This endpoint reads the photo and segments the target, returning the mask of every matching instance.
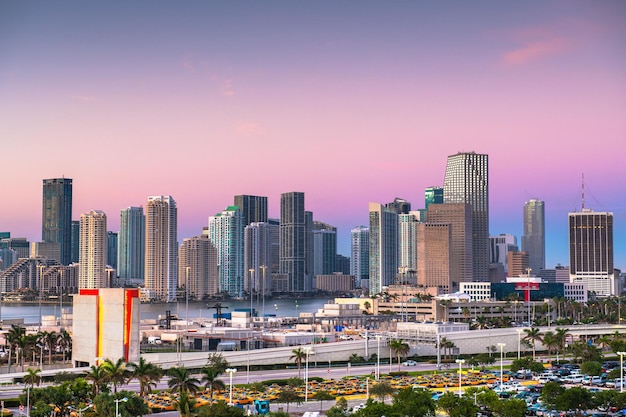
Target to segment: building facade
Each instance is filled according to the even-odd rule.
[[[487,281],[489,274],[489,185],[488,155],[472,153],[460,153],[448,157],[444,181],[444,203],[466,203],[472,207],[473,265],[473,280],[480,281]]]
[[[398,216],[397,212],[379,203],[369,203],[369,229],[370,233],[369,246],[369,294],[372,296],[383,292],[383,287],[389,286],[393,283],[398,272]]]
[[[489,242],[490,264],[501,264],[503,267],[506,274],[509,268],[508,263],[508,252],[513,251],[518,251],[517,238],[510,234],[500,234],[499,236],[490,236]]]
[[[289,292],[303,292],[311,290],[310,282],[306,281],[306,234],[305,197],[304,193],[300,192],[291,192],[281,194],[280,212],[280,273],[288,275],[289,288]]]
[[[398,260],[399,268],[403,268],[408,271],[417,271],[417,236],[418,230],[417,226],[420,222],[420,214],[414,211],[406,214],[400,214],[398,217]]]
[[[369,227],[360,225],[351,230],[351,246],[350,269],[350,274],[355,276],[355,284],[357,288],[361,288],[361,280],[369,280]]]
[[[529,253],[529,267],[538,274],[541,269],[545,269],[545,210],[543,201],[535,199],[531,199],[525,203],[523,211],[523,224],[522,251]]]
[[[600,296],[606,296],[617,295],[618,286],[615,278],[613,244],[613,213],[605,212],[595,212],[589,209],[584,209],[580,212],[569,213],[569,244],[570,266],[570,282],[586,282],[588,291]]]
[[[120,211],[120,226],[118,250],[118,276],[123,280],[144,280],[145,256],[145,215],[142,207],[129,207]]]
[[[254,222],[257,223],[262,222],[264,223],[268,221],[268,199],[264,196],[242,195],[238,195],[234,197],[234,206],[237,206],[242,211],[243,223],[244,227]]]
[[[418,257],[417,280],[418,286],[427,287],[437,287],[441,293],[446,293],[450,291],[452,286],[452,278],[450,269],[452,253],[451,248],[451,242],[452,234],[450,225],[442,223],[420,223],[418,226]]]
[[[244,230],[242,213],[238,206],[229,206],[224,210],[209,218],[208,229],[208,235],[210,240],[215,246],[218,255],[219,275],[219,290],[226,293],[232,297],[242,298],[245,290],[249,291],[249,272],[244,270]]]
[[[98,210],[94,210],[80,215],[80,237],[79,262],[79,289],[89,289],[106,288],[110,286],[106,272],[107,262],[107,218],[105,212]]]
[[[145,255],[145,290],[147,299],[168,302],[175,302],[177,297],[178,268],[177,215],[177,206],[175,200],[170,196],[149,196],[146,206],[146,235],[145,240],[146,244]]]
[[[179,287],[185,289],[185,299],[200,301],[207,296],[216,295],[219,291],[218,266],[218,255],[215,247],[207,235],[203,235],[184,239],[179,251],[179,257],[178,261],[179,267],[178,275],[179,281]]]
[[[278,272],[276,253],[274,247],[278,240],[279,228],[278,224],[271,224],[267,222],[254,222],[245,227],[244,234],[244,270],[248,271],[252,270],[252,291],[256,294],[260,293],[267,296],[271,295],[273,286],[272,281],[273,272]]]
[[[42,221],[42,242],[47,243],[55,243],[59,245],[59,262],[65,265],[71,264],[71,234],[72,212],[72,194],[73,192],[72,179],[67,178],[43,179],[43,198]]]

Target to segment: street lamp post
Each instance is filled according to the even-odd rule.
[[[127,402],[129,398],[125,397],[121,399],[114,399],[115,405],[115,417],[120,417],[119,410],[119,403],[122,402]]]
[[[251,328],[254,328],[253,313],[253,287],[254,271],[256,271],[252,268],[249,268],[250,277],[249,280],[249,286],[250,306],[250,310]]]
[[[93,404],[90,404],[85,407],[81,409],[77,409],[79,416],[80,417],[82,417],[82,413],[92,407],[93,407]]]
[[[380,341],[381,337],[380,335],[376,335],[377,345],[377,359],[376,372],[375,379],[378,380],[379,380],[380,374]]]
[[[232,397],[233,393],[233,374],[237,372],[237,368],[228,368],[225,370],[229,375],[229,386],[230,384],[229,393],[229,405],[233,405]]]
[[[43,275],[43,270],[45,269],[45,265],[41,264],[37,264],[37,268],[39,272],[38,286],[38,290],[39,296],[38,295],[39,302],[38,300],[39,312],[38,327],[38,331],[41,331],[42,321],[42,305],[41,301],[42,297]]]
[[[521,333],[524,331],[520,328],[518,328],[517,331],[518,335],[517,354],[517,359],[519,360],[521,357]]]
[[[188,332],[189,314],[189,288],[188,290],[189,282],[189,272],[191,268],[192,267],[188,266],[185,269],[185,294],[186,300],[185,298],[186,304],[186,332]]]
[[[616,353],[620,356],[620,393],[623,393],[624,387],[624,376],[623,367],[624,355],[626,355],[626,352],[622,351]]]
[[[305,356],[305,402],[308,402],[308,370],[309,356],[311,349],[310,347],[306,347],[304,348]]]
[[[499,343],[497,344],[500,348],[500,354],[501,352],[500,359],[500,389],[502,392],[503,380],[503,350],[506,345],[505,343]]]
[[[463,395],[462,394],[462,366],[465,361],[464,359],[456,359],[456,363],[459,364],[459,396]]]
[[[261,284],[262,298],[262,306],[261,310],[262,314],[262,330],[264,330],[265,316],[265,303],[266,273],[267,266],[265,265],[261,265],[260,267],[262,271],[262,280]]]

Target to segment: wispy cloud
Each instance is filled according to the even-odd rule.
[[[521,46],[515,49],[506,52],[502,54],[501,59],[504,64],[512,66],[516,66],[535,61],[548,56],[552,56],[560,54],[567,50],[570,45],[566,39],[561,37],[550,37],[550,38],[535,40],[528,40]]]

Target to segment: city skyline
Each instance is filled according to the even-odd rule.
[[[424,189],[443,185],[446,158],[462,150],[490,155],[490,235],[512,234],[522,239],[524,202],[536,198],[545,202],[546,268],[568,264],[568,213],[582,209],[582,173],[585,177],[585,207],[614,214],[615,267],[626,268],[626,196],[614,185],[624,174],[622,158],[626,133],[626,58],[621,44],[626,37],[626,5],[621,2],[492,2],[435,4],[408,2],[381,2],[293,4],[288,2],[248,3],[186,2],[174,5],[147,2],[91,4],[69,1],[62,4],[8,2],[0,4],[0,124],[5,172],[13,173],[0,201],[0,231],[41,242],[41,180],[47,178],[73,178],[72,221],[91,209],[104,211],[111,231],[120,231],[120,210],[130,206],[144,206],[147,195],[172,195],[178,204],[178,240],[199,235],[210,217],[230,206],[235,195],[268,196],[268,217],[280,218],[280,194],[297,191],[306,193],[306,210],[314,213],[314,219],[338,227],[338,253],[349,255],[350,229],[368,224],[368,202],[385,204],[397,197],[410,201],[414,209],[424,208]]]

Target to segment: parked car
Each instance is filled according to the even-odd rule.
[[[579,374],[572,374],[567,376],[562,379],[562,382],[568,384],[579,384],[583,381],[583,376]]]
[[[417,362],[413,360],[407,360],[403,362],[402,361],[402,366],[416,366],[417,364]]]

